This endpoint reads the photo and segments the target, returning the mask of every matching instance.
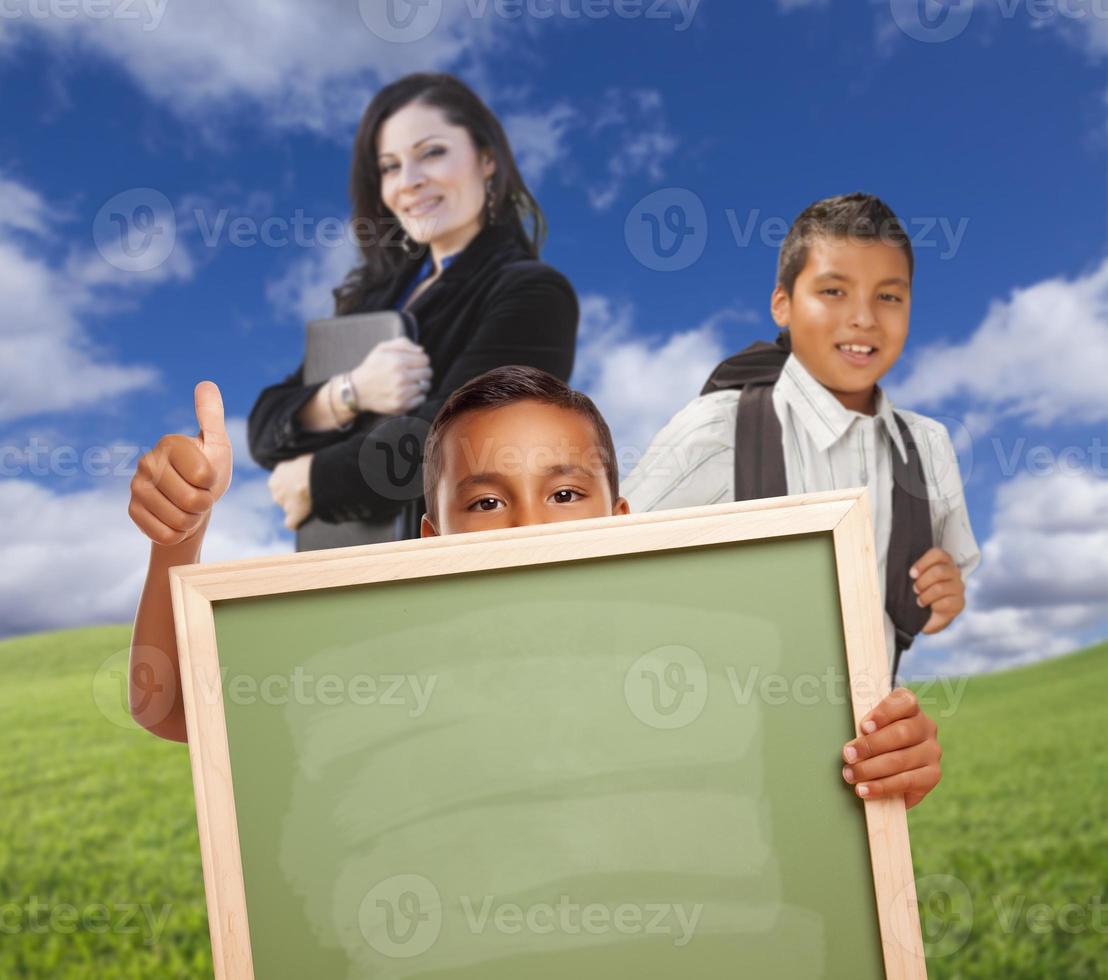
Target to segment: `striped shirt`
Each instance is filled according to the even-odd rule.
[[[794,494],[867,486],[872,506],[880,588],[884,605],[885,572],[892,518],[892,451],[908,458],[888,397],[879,387],[874,417],[847,409],[805,369],[795,355],[790,355],[772,392],[772,402],[781,425],[788,492]],[[639,464],[620,487],[634,512],[706,505],[734,500],[735,438],[740,390],[730,389],[699,396],[676,414],[657,434]],[[909,427],[917,447],[928,490],[934,544],[949,553],[965,576],[975,568],[981,557],[969,521],[957,459],[949,434],[942,423],[903,409],[897,413]],[[895,630],[887,613],[883,614],[890,667],[895,649]]]

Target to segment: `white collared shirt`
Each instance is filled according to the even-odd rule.
[[[888,398],[879,387],[874,417],[847,409],[809,373],[794,355],[790,355],[772,392],[772,402],[781,425],[788,492],[796,494],[866,486],[870,494],[882,601],[884,605],[885,571],[892,519],[892,451],[908,457]],[[699,396],[682,409],[658,432],[641,461],[620,486],[634,513],[734,501],[735,438],[740,390],[730,389]],[[947,430],[941,423],[910,411],[897,412],[908,426],[917,445],[928,490],[934,544],[950,554],[965,577],[978,565],[981,556],[968,519],[957,459]],[[895,630],[887,612],[884,617],[890,668],[895,650]]]

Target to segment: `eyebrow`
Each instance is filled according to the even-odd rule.
[[[495,471],[488,471],[467,475],[455,485],[455,492],[460,493],[474,486],[488,484],[503,486],[505,482],[503,475]],[[594,474],[578,464],[553,464],[540,470],[542,476],[578,476],[593,478]]]
[[[412,149],[418,148],[420,145],[429,140],[439,138],[446,138],[436,134],[433,134],[426,136],[412,144]],[[386,156],[391,156],[395,155],[388,151],[378,154],[379,160]]]
[[[825,280],[831,280],[847,282],[853,282],[854,280],[845,274],[831,271],[822,273],[814,277],[814,281]],[[900,285],[906,287],[910,285],[907,280],[902,277],[894,276],[882,280],[876,284],[877,286],[892,285]]]

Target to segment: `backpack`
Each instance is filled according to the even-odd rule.
[[[701,395],[725,389],[742,389],[737,415],[735,465],[735,501],[788,495],[781,426],[772,403],[772,391],[791,352],[791,341],[786,328],[772,344],[758,341],[719,364],[703,387]],[[895,628],[895,648],[892,677],[894,687],[901,657],[929,619],[930,610],[918,605],[908,570],[933,544],[928,492],[917,445],[902,417],[893,412],[907,453],[907,463],[893,451],[892,523],[886,565],[886,597],[885,608]]]

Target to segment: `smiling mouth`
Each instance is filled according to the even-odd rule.
[[[435,208],[442,201],[442,197],[440,196],[425,201],[419,202],[405,209],[405,214],[413,217],[417,217],[427,213]]]
[[[854,365],[864,366],[870,364],[876,355],[878,348],[868,345],[848,343],[836,344],[836,349],[847,362]]]

